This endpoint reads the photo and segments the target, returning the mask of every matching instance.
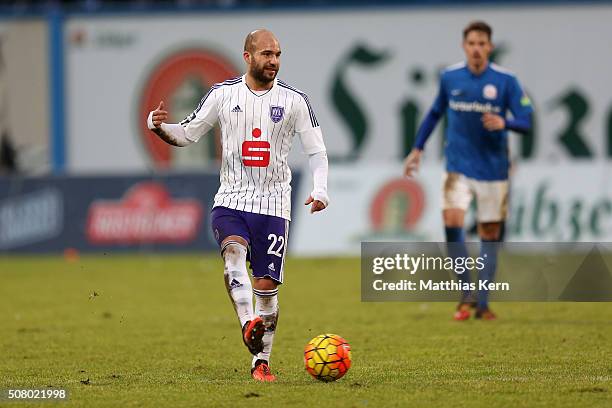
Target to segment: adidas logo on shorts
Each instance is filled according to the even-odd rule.
[[[271,271],[275,271],[275,268],[274,263],[270,263],[268,267],[269,270]]]

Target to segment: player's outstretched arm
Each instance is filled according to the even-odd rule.
[[[150,130],[151,130],[167,143],[175,146],[182,147],[187,146],[193,142],[187,138],[185,130],[180,124],[166,124],[165,122],[168,118],[168,113],[165,109],[164,102],[161,100],[159,105],[155,110],[151,111],[147,120],[147,124]]]
[[[414,146],[410,153],[403,162],[403,172],[405,176],[410,177],[414,176],[419,169],[422,152],[426,143],[436,126],[445,108],[445,104],[442,89],[432,107],[421,124],[418,129]]]
[[[305,202],[305,205],[311,205],[310,212],[313,213],[324,210],[329,204],[329,198],[327,192],[328,160],[325,150],[309,155],[309,164],[312,174],[314,187],[312,192]]]

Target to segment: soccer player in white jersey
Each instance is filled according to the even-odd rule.
[[[173,146],[186,146],[197,141],[219,122],[221,128],[222,160],[220,175],[220,187],[215,197],[211,224],[224,261],[224,275],[227,290],[241,325],[243,341],[252,354],[251,376],[256,380],[266,382],[275,381],[275,377],[270,371],[270,357],[279,311],[277,297],[278,285],[282,284],[291,208],[291,174],[287,161],[294,135],[299,136],[303,150],[308,156],[314,187],[305,204],[310,206],[311,214],[325,209],[329,202],[327,191],[328,160],[321,130],[306,94],[277,79],[281,53],[280,45],[274,34],[267,30],[261,29],[249,33],[245,40],[243,57],[248,69],[245,75],[214,85],[202,99],[194,112],[178,124],[166,124],[168,116],[163,101],[148,116],[148,127],[162,139]],[[252,270],[253,282],[249,276],[247,270],[247,259]],[[255,297],[255,308],[253,308],[253,293]]]

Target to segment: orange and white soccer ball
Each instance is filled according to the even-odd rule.
[[[305,369],[316,379],[326,382],[334,381],[344,376],[351,366],[351,348],[347,341],[343,338],[334,334],[323,334],[314,338],[305,346],[304,355]]]

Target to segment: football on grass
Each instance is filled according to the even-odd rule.
[[[347,341],[343,338],[334,334],[323,334],[314,338],[305,346],[304,355],[305,369],[316,379],[326,382],[334,381],[344,376],[351,365],[351,348]]]

